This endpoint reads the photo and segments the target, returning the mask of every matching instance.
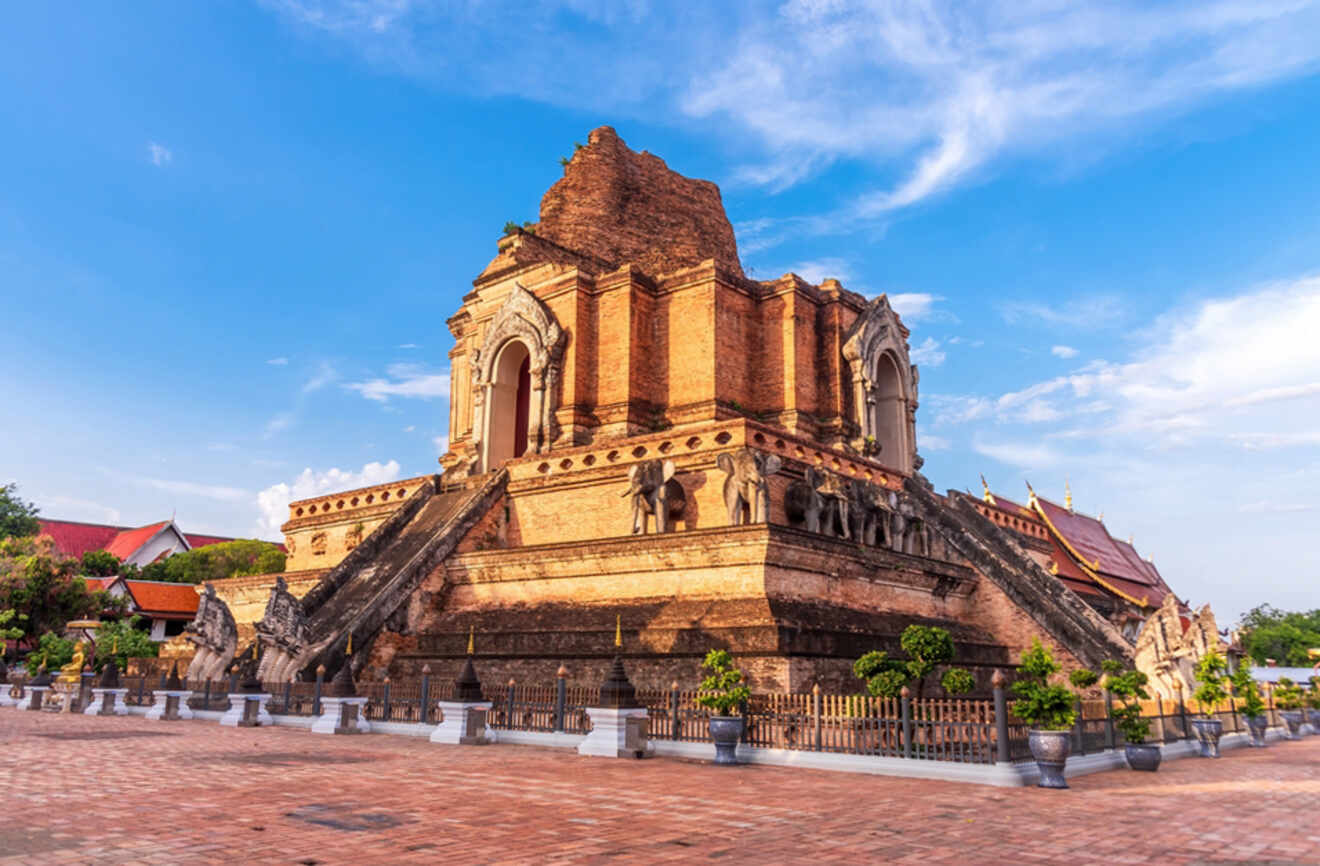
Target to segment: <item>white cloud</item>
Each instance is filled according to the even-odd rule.
[[[438,456],[442,456],[448,452],[449,448],[449,441],[447,436],[442,435],[434,437],[432,441]]]
[[[168,148],[156,142],[152,141],[147,144],[148,157],[154,166],[162,167],[172,162],[172,151]]]
[[[998,305],[1000,314],[1006,323],[1015,324],[1029,320],[1034,320],[1050,326],[1089,330],[1109,326],[1121,321],[1124,315],[1123,301],[1117,295],[1097,295],[1072,298],[1052,303],[1030,302],[1026,301],[1004,302]]]
[[[356,391],[368,399],[384,403],[391,397],[401,397],[427,399],[449,396],[449,372],[432,372],[417,364],[392,364],[387,369],[388,378],[377,378],[362,382],[345,384],[345,388]]]
[[[918,436],[918,447],[921,452],[943,451],[947,451],[952,448],[952,444],[950,440],[941,436],[930,434],[922,434]]]
[[[85,499],[60,495],[35,497],[41,507],[41,517],[53,519],[74,520],[111,524],[118,524],[121,518],[121,513],[118,509]],[[58,509],[57,513],[50,513],[52,505]]]
[[[770,3],[657,4],[572,0],[527,5],[495,0],[473,6],[429,0],[266,0],[302,30],[348,43],[372,62],[409,76],[486,95],[505,94],[603,114],[721,129],[751,150],[734,179],[781,190],[843,159],[880,166],[901,179],[882,189],[861,187],[840,210],[854,219],[825,219],[813,227],[834,232],[871,228],[886,214],[985,175],[999,160],[1023,153],[1067,152],[1069,143],[1084,138],[1091,149],[1215,98],[1312,73],[1320,56],[1320,8],[1309,0],[1217,0],[1156,4],[1128,0],[1077,3],[931,0],[927,2],[804,0]],[[508,76],[507,56],[539,71],[538,76]],[[591,65],[559,63],[563,56],[591,56]]]
[[[998,461],[1027,471],[1052,469],[1064,465],[1066,458],[1060,452],[1049,446],[1038,441],[985,441],[978,438],[973,443],[973,450],[977,453]]]
[[[290,427],[294,420],[294,413],[290,412],[280,412],[271,418],[264,427],[262,437],[264,439],[269,439],[277,435]]]
[[[409,425],[404,427],[402,432],[406,433],[410,433],[415,431],[416,429],[415,425]]]
[[[356,472],[333,468],[319,472],[306,467],[292,482],[282,482],[269,486],[256,494],[256,504],[261,514],[258,526],[258,533],[265,538],[279,535],[279,528],[288,518],[288,506],[290,502],[329,493],[388,482],[397,479],[400,473],[400,466],[397,461],[391,460],[386,463],[369,462]]]
[[[1077,349],[1066,345],[1054,345],[1051,349],[1051,354],[1058,358],[1069,359],[1076,357],[1079,353]]]
[[[833,257],[826,257],[820,259],[803,262],[789,268],[788,271],[797,274],[813,284],[819,284],[827,278],[832,278],[847,286],[853,278],[853,270],[850,264],[841,258]]]
[[[936,367],[942,364],[946,358],[946,353],[940,349],[939,342],[928,336],[919,346],[910,349],[910,360],[920,366]]]
[[[276,357],[278,358],[273,358],[266,361],[267,365],[280,366],[285,366],[289,363],[289,359],[286,357]]]
[[[245,499],[251,494],[243,489],[222,485],[213,485],[184,480],[164,479],[134,475],[111,469],[102,467],[101,471],[112,478],[139,486],[174,494],[197,497],[226,502],[233,502]]]
[[[312,393],[332,383],[338,379],[338,374],[332,365],[323,361],[319,365],[317,370],[302,386],[302,393]]]
[[[930,293],[903,292],[899,293],[887,294],[890,305],[899,315],[905,323],[909,324],[927,318],[932,314],[935,304],[944,298]]]
[[[408,350],[412,350],[420,348],[419,344],[408,343],[397,345],[398,349]]]

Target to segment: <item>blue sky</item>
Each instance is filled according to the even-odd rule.
[[[1003,493],[1022,495],[1024,480],[1060,500],[1068,478],[1077,503],[1149,554],[1182,597],[1213,605],[1224,623],[1260,601],[1293,608],[1317,606],[1315,524],[1320,508],[1320,289],[1320,6],[1309,2],[870,4],[815,2],[711,4],[545,3],[300,0],[249,4],[82,4],[77,14],[33,4],[10,10],[0,52],[0,365],[0,479],[14,479],[48,516],[134,524],[176,514],[186,530],[275,537],[288,497],[433,471],[446,426],[448,317],[489,257],[505,220],[535,220],[540,195],[560,174],[558,159],[601,123],[685,173],[719,182],[750,274],[767,279],[789,270],[893,297],[911,327],[922,379],[919,444],[936,487],[976,487],[981,472]]]

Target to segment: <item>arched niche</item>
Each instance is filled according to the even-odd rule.
[[[506,302],[495,316],[480,346],[472,355],[473,428],[480,457],[479,471],[489,471],[516,457],[548,451],[556,435],[554,417],[557,402],[564,334],[550,310],[528,290],[515,283]]]
[[[905,473],[914,472],[920,465],[915,438],[918,377],[917,369],[909,360],[906,331],[883,294],[867,307],[850,328],[843,347],[843,354],[848,366],[851,381],[852,417],[858,431],[854,446],[890,467]]]

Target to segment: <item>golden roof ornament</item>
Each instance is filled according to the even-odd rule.
[[[983,501],[991,505],[998,505],[990,490],[983,474],[981,474],[980,478],[983,488]]]
[[[351,657],[352,653],[352,641],[353,635],[351,630],[348,638],[346,650],[346,655]]]
[[[622,647],[621,622],[621,615],[616,614],[616,632],[614,644],[617,647]]]
[[[1037,503],[1037,496],[1029,481],[1026,481],[1026,486],[1029,492],[1028,503],[1029,506],[1035,506]]]
[[[467,654],[470,655],[474,654],[474,626],[470,625],[469,638],[467,648]]]
[[[1066,477],[1065,482],[1065,506],[1069,512],[1073,512],[1073,501],[1069,481]]]

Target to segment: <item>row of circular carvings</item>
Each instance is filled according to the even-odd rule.
[[[346,507],[356,507],[374,504],[376,498],[374,494],[369,494],[363,498],[355,496],[348,500],[340,499],[334,505],[335,510],[341,510]],[[318,504],[314,504],[306,508],[302,507],[295,508],[294,517],[301,517],[305,513],[310,515],[332,511],[332,505],[328,500]],[[392,493],[388,490],[381,493],[380,502],[389,502]],[[407,493],[406,488],[399,488],[395,495],[397,499],[404,499]]]
[[[803,460],[813,460],[818,467],[827,464],[827,455],[820,451],[807,448],[799,444],[790,446],[782,439],[775,439],[771,442],[764,434],[756,431],[751,438],[751,444],[776,450],[783,454]],[[830,468],[837,472],[845,471],[851,475],[884,485],[887,479],[884,473],[868,469],[834,455],[828,455]],[[634,459],[643,459],[650,453],[646,445],[637,445],[627,453]],[[675,447],[672,441],[664,440],[655,449],[660,455],[668,455]],[[593,467],[598,461],[596,454],[586,454],[579,459],[582,467]],[[689,451],[697,449],[703,443],[699,436],[691,436],[683,444]],[[722,431],[713,438],[717,445],[726,445],[733,437],[728,431]],[[609,463],[614,463],[625,457],[619,450],[611,450],[602,458]],[[569,471],[575,464],[573,457],[566,457],[557,463],[559,471]],[[537,472],[546,475],[552,471],[552,464],[547,460],[537,467]]]

